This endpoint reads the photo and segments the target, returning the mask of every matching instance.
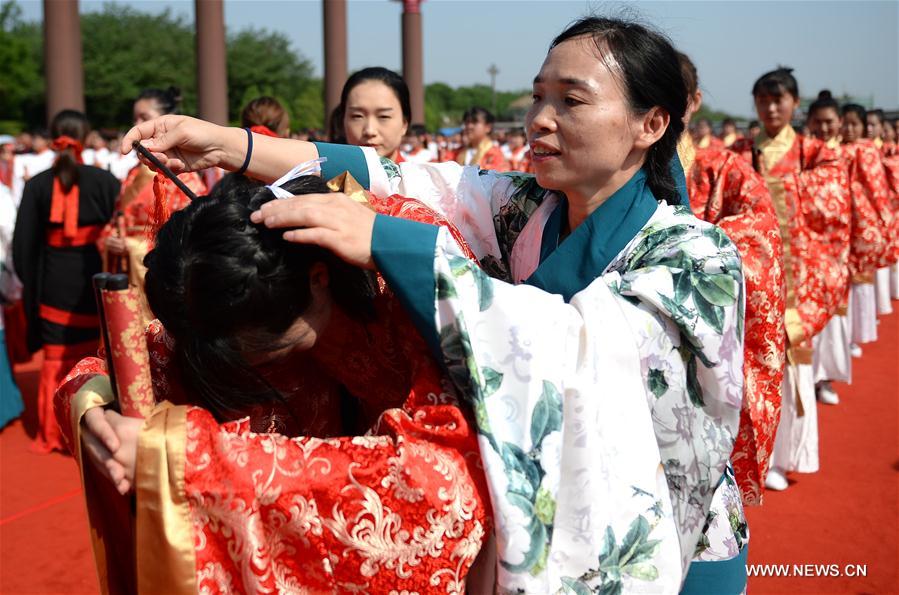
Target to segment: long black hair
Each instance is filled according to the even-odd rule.
[[[289,243],[282,239],[282,231],[251,223],[250,214],[275,196],[263,184],[241,176],[229,176],[208,195],[175,212],[159,231],[154,249],[147,254],[145,288],[150,308],[175,341],[175,356],[184,384],[220,419],[227,419],[229,413],[245,411],[246,407],[263,402],[283,402],[283,397],[248,363],[247,354],[260,355],[289,347],[281,337],[311,304],[310,266],[321,261],[329,270],[329,289],[333,301],[351,317],[364,322],[373,318],[374,285],[369,274],[340,260],[330,252],[317,247]],[[292,194],[325,193],[330,191],[320,177],[304,176],[283,185]]]
[[[610,53],[618,63],[630,110],[641,116],[657,105],[667,112],[670,119],[665,133],[648,151],[643,167],[647,177],[647,183],[656,198],[673,205],[682,204],[670,167],[679,138],[684,128],[683,119],[687,104],[687,89],[682,75],[677,51],[665,36],[640,24],[619,19],[599,17],[586,17],[575,22],[553,40],[549,49],[574,38],[590,35],[603,58]]]
[[[64,136],[70,137],[82,144],[90,130],[90,125],[86,116],[81,112],[75,110],[65,109],[56,114],[51,123],[50,136],[54,139]],[[54,177],[59,180],[64,192],[68,193],[70,189],[78,183],[79,177],[78,162],[72,150],[67,149],[59,152],[52,168]]]
[[[398,73],[383,67],[366,67],[349,76],[342,89],[339,105],[333,111],[329,120],[329,136],[332,142],[346,143],[343,123],[346,110],[346,105],[350,92],[359,84],[370,81],[379,81],[391,89],[399,102],[404,119],[407,124],[412,122],[412,113],[409,89],[404,79]]]

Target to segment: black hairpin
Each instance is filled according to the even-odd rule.
[[[195,201],[197,197],[191,189],[183,182],[165,165],[138,141],[134,141],[132,147],[142,156],[152,163],[152,165],[160,171],[174,183],[191,201]]]

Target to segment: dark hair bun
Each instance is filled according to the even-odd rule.
[[[818,100],[829,100],[833,99],[833,96],[830,90],[824,89],[826,90],[821,90],[818,95]]]
[[[159,110],[164,114],[178,114],[181,100],[182,100],[180,87],[170,86],[166,89],[152,88],[148,88],[141,91],[136,100],[148,99],[154,101],[157,105]]]

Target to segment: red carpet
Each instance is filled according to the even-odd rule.
[[[791,488],[783,492],[766,492],[764,506],[748,508],[750,534],[749,565],[786,565],[790,576],[749,578],[750,594],[798,593],[882,594],[899,592],[899,389],[899,302],[893,301],[894,313],[880,319],[878,342],[863,346],[863,357],[853,360],[853,385],[834,385],[842,399],[838,406],[818,405],[821,472],[809,475],[791,474]],[[861,575],[848,566],[866,566],[867,576],[846,576],[847,570]],[[812,576],[827,571],[828,576]],[[798,576],[797,570],[803,571],[806,576]]]
[[[835,407],[819,406],[822,472],[811,475],[792,475],[793,485],[784,493],[767,493],[764,507],[748,509],[751,537],[749,559],[750,565],[778,565],[783,577],[751,577],[748,590],[752,595],[775,593],[844,593],[867,594],[899,593],[899,360],[899,312],[881,319],[879,342],[865,346],[863,358],[854,360],[854,385],[837,387],[843,403]],[[28,413],[34,411],[38,368],[36,362],[15,370],[26,401],[26,416],[0,432],[0,594],[98,593],[98,588],[91,556],[85,510],[73,461],[61,455],[36,455],[29,451],[30,439],[35,434],[36,420]],[[848,567],[863,566],[867,576],[845,576]]]
[[[15,372],[25,403],[24,417],[0,431],[0,557],[0,593],[6,595],[31,593],[52,594],[90,594],[99,592],[90,543],[85,507],[76,466],[71,458],[58,453],[44,455],[32,453],[30,447],[37,428],[36,405],[39,364],[39,358],[29,364],[16,367]]]

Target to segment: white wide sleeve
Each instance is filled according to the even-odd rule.
[[[564,588],[576,593],[631,591],[677,593],[685,570],[670,498],[641,369],[640,352],[621,308],[631,307],[600,278],[566,305],[562,298],[525,285],[514,286],[487,277],[476,265],[461,257],[453,241],[441,231],[436,248],[437,303],[435,317],[443,356],[454,384],[475,409],[481,449],[493,503],[499,561],[498,580],[501,591],[521,589],[528,593],[552,593]]]

